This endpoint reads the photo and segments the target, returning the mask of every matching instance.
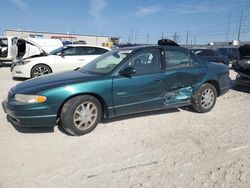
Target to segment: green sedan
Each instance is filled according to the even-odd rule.
[[[193,54],[186,49],[178,46],[156,45],[151,46],[138,46],[115,49],[103,55],[81,68],[63,73],[53,74],[25,81],[15,86],[9,91],[7,99],[2,102],[3,109],[7,114],[8,119],[14,126],[31,127],[52,127],[57,124],[65,129],[69,133],[73,135],[82,135],[91,132],[103,118],[107,118],[146,111],[156,110],[170,108],[176,108],[191,105],[195,111],[201,113],[208,112],[214,107],[217,97],[222,95],[229,90],[231,81],[229,77],[229,70],[227,66],[220,64],[203,62]]]

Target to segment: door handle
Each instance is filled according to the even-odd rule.
[[[77,59],[80,61],[84,61],[86,59]]]

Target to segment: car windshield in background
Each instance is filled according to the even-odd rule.
[[[54,50],[49,53],[51,55],[57,55],[57,53],[61,52],[64,48],[65,50],[65,47],[61,47],[59,48],[58,48]]]
[[[82,71],[87,71],[92,73],[103,74],[111,73],[121,62],[126,56],[132,52],[132,50],[119,50],[121,51],[113,50],[115,51],[111,51],[101,56],[95,60],[84,66],[81,70]]]

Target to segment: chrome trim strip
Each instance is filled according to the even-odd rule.
[[[127,104],[114,106],[114,108],[125,107],[126,106],[139,104],[147,102],[150,102],[156,100],[164,100],[164,98],[154,98],[156,99],[147,100],[139,102],[138,102]]]
[[[51,117],[55,117],[58,115],[44,115],[42,116],[15,116],[15,118],[40,118]]]

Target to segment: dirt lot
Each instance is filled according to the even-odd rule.
[[[25,187],[120,187],[223,187],[250,187],[250,91],[243,91],[231,90],[230,92],[219,98],[215,107],[210,113],[198,114],[188,109],[178,109],[153,112],[113,119],[102,123],[90,134],[79,137],[68,136],[55,127],[54,130],[38,129],[15,129],[7,120],[1,108],[0,113],[0,187]],[[0,71],[0,100],[4,100],[7,95],[8,90],[19,81],[12,81],[9,68],[3,67]],[[236,74],[231,72],[232,80]]]

